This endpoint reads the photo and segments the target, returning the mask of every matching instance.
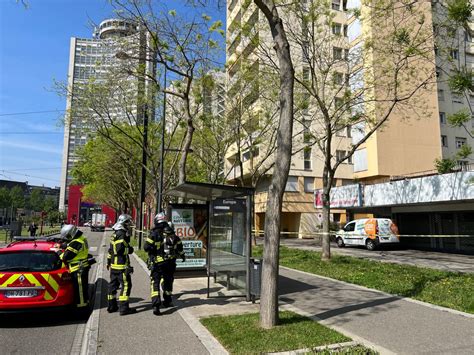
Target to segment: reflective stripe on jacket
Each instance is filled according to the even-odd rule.
[[[89,252],[87,239],[82,235],[73,239],[68,243],[66,248],[64,252],[60,255],[60,259],[68,265],[70,272],[75,272],[82,268],[89,267],[88,260],[88,256]]]
[[[132,246],[130,246],[126,239],[126,232],[119,229],[112,237],[109,248],[108,253],[108,257],[107,264],[114,270],[123,270],[127,269],[130,265],[130,261],[129,254],[132,254],[134,250]]]

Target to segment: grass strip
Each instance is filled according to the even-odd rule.
[[[272,352],[286,351],[307,348],[311,348],[319,346],[350,341],[351,340],[343,335],[308,318],[289,311],[280,311],[280,324],[271,329],[264,329],[259,326],[259,313],[225,316],[217,316],[201,319],[202,324],[208,329],[231,354],[258,354]]]
[[[330,261],[321,261],[321,252],[294,249],[281,246],[280,251],[280,265],[295,269],[379,290],[392,294],[415,299],[429,303],[469,313],[474,313],[474,275],[444,271],[407,265],[381,262],[347,256],[333,254]],[[262,255],[262,247],[258,246],[253,248],[253,255],[257,257]]]
[[[375,355],[379,354],[379,353],[373,350],[360,345],[356,345],[358,346],[347,347],[349,348],[335,349],[336,350],[331,349],[327,349],[315,351],[312,351],[311,354],[326,355]]]

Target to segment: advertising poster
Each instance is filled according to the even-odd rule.
[[[207,229],[207,209],[199,208],[194,208],[191,206],[184,208],[172,208],[171,215],[171,221],[175,230],[176,235],[179,236],[182,241],[186,257],[186,261],[183,263],[179,258],[177,261],[177,268],[200,267],[205,267],[206,263]]]

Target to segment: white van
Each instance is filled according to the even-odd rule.
[[[338,247],[351,246],[365,246],[369,250],[375,250],[379,244],[392,243],[399,243],[398,228],[394,222],[390,219],[384,218],[369,218],[365,219],[360,219],[352,221],[346,224],[343,229],[337,232],[336,236],[336,240]]]

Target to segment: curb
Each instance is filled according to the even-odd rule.
[[[267,353],[267,355],[288,355],[305,354],[316,351],[333,350],[338,350],[350,347],[359,345],[360,344],[354,341],[350,341],[352,342],[339,343],[327,345],[319,346],[312,348],[308,348],[293,350],[292,351],[278,352]]]
[[[78,328],[74,339],[73,346],[71,350],[71,354],[89,355],[93,355],[97,354],[97,344],[99,328],[100,309],[102,290],[103,261],[104,257],[104,250],[103,245],[105,242],[106,236],[106,232],[104,231],[99,247],[100,251],[98,258],[96,270],[96,274],[94,283],[97,283],[93,310],[86,324],[81,324]]]
[[[391,297],[424,306],[434,309],[450,313],[468,318],[474,319],[474,314],[464,312],[441,306],[435,305],[425,302],[406,297],[401,296],[394,294],[392,294],[382,291],[343,281],[303,271],[286,267],[279,265],[280,268],[288,271],[292,271],[303,274],[309,276],[315,277],[330,281],[336,282],[347,286],[351,286],[365,291],[370,291],[378,293],[382,295]]]
[[[197,317],[192,314],[189,310],[183,309],[179,309],[177,312],[190,328],[207,350],[210,354],[225,355],[229,354],[227,351],[207,329],[202,325]],[[132,253],[136,260],[146,273],[150,277],[150,271],[144,261],[135,253]]]
[[[281,308],[287,310],[292,311],[296,313],[309,318],[348,337],[353,339],[352,343],[359,344],[372,349],[378,352],[382,355],[394,355],[397,354],[383,347],[369,341],[368,340],[357,335],[338,326],[328,324],[323,320],[314,315],[299,308],[284,302],[279,301],[283,304]],[[323,345],[322,349],[326,348]],[[338,344],[332,344],[335,345],[340,345]]]

